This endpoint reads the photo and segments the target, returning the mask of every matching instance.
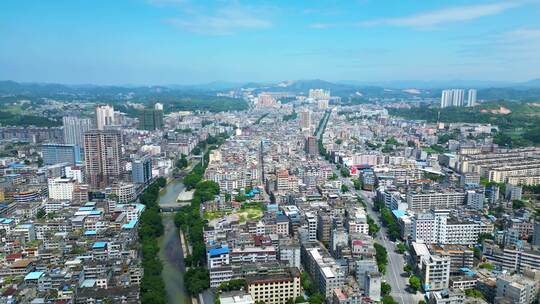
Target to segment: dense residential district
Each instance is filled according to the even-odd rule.
[[[389,115],[389,108],[403,108],[403,102],[343,104],[327,90],[312,89],[302,95],[283,92],[223,92],[249,104],[244,110],[211,111],[172,111],[157,100],[145,105],[133,103],[128,107],[115,104],[83,103],[79,113],[66,103],[48,101],[48,107],[66,109],[60,126],[4,126],[0,128],[1,149],[0,166],[0,303],[138,303],[249,304],[330,303],[334,304],[395,303],[504,303],[525,304],[538,303],[540,276],[540,148],[499,146],[494,139],[500,128],[495,124],[426,122]],[[442,92],[440,108],[475,107],[476,90],[446,90]]]

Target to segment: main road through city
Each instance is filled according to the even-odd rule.
[[[408,285],[408,277],[401,275],[404,273],[403,268],[406,263],[403,255],[396,252],[396,244],[387,238],[387,231],[385,227],[383,227],[378,213],[373,210],[373,194],[374,193],[360,190],[355,192],[366,202],[368,215],[372,218],[381,229],[380,230],[375,237],[375,241],[385,247],[388,253],[388,263],[386,273],[383,278],[391,286],[392,290],[390,295],[399,303],[412,304],[416,304],[421,300],[425,300],[422,294],[418,292],[415,294],[409,293],[406,289]],[[341,181],[351,189],[354,189],[354,186],[350,179],[345,178],[341,178]]]

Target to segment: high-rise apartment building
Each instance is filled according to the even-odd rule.
[[[319,89],[310,89],[309,92],[309,98],[318,99],[316,100],[323,99],[328,100],[330,97],[330,92],[329,90]]]
[[[88,131],[92,129],[93,124],[91,118],[81,118],[70,116],[66,117],[63,117],[63,125],[64,143],[69,144],[78,145],[76,146],[82,147],[83,141],[83,134]]]
[[[443,90],[441,96],[441,105],[440,103],[441,108],[451,107],[452,106],[459,107],[464,105],[464,96],[465,92],[464,89],[449,89],[447,90]]]
[[[120,161],[122,152],[122,136],[120,132],[116,130],[95,130],[84,133],[84,150],[86,169],[86,176],[88,184],[94,188],[103,188],[120,179],[122,169]]]
[[[317,140],[315,136],[309,136],[306,138],[305,145],[305,152],[309,155],[315,156],[318,155],[318,145]]]
[[[470,89],[469,88],[468,93],[467,107],[474,107],[476,104],[477,94],[477,90],[475,89]]]
[[[464,90],[462,89],[454,89],[453,92],[453,106],[458,107],[463,106],[464,104]]]
[[[145,184],[151,180],[152,176],[152,163],[150,158],[148,157],[143,157],[132,162],[132,179],[133,183],[140,184]]]
[[[41,147],[44,165],[52,165],[62,163],[67,163],[73,165],[81,161],[81,155],[79,146],[72,144],[43,144]]]
[[[106,126],[114,125],[115,122],[114,109],[112,106],[108,105],[101,105],[96,107],[96,126],[98,130],[104,130]]]
[[[300,111],[300,128],[303,130],[309,130],[311,126],[311,111],[310,113],[309,109],[302,109],[304,110]]]
[[[451,106],[452,104],[452,90],[443,90],[441,96],[441,102],[440,106],[441,108],[445,108]]]
[[[154,109],[144,109],[140,111],[139,120],[139,128],[143,130],[147,130],[152,131],[161,129],[163,126],[163,106],[159,103],[154,106]]]

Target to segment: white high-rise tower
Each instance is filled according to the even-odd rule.
[[[477,90],[475,89],[469,89],[468,92],[468,99],[467,106],[470,107],[474,107],[476,104],[477,94]]]
[[[104,130],[105,126],[114,125],[114,109],[112,106],[108,105],[101,105],[97,107],[96,108],[96,126],[98,130]]]
[[[311,112],[307,109],[303,109],[305,110],[300,111],[300,126],[302,130],[309,130],[311,126]]]
[[[69,144],[73,144],[82,147],[83,143],[83,136],[84,132],[91,130],[93,124],[91,118],[80,118],[78,117],[68,116],[63,118],[63,125],[64,143]]]

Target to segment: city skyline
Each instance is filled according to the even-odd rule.
[[[538,78],[537,70],[540,66],[540,26],[537,1],[459,1],[432,3],[394,3],[375,1],[338,2],[334,1],[306,2],[265,1],[247,2],[236,1],[142,0],[113,2],[87,1],[72,3],[21,1],[5,4],[1,14],[0,33],[4,38],[0,43],[0,79],[28,82],[42,82],[76,84],[191,84],[215,81],[248,82],[268,82],[292,79],[326,79],[333,82],[347,80],[364,81],[480,79],[499,81],[523,81]]]

